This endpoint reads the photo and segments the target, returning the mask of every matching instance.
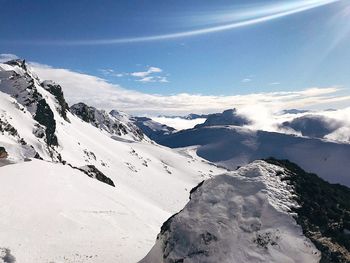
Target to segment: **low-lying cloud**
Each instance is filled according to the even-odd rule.
[[[30,65],[36,74],[43,80],[53,80],[62,86],[66,99],[70,105],[80,102],[102,109],[108,110],[117,109],[133,115],[144,116],[174,115],[179,116],[191,113],[199,113],[203,114],[221,112],[227,109],[237,108],[238,113],[248,117],[253,123],[247,127],[254,129],[287,133],[300,134],[299,132],[287,127],[283,127],[281,123],[309,114],[324,116],[341,124],[337,130],[325,136],[326,139],[350,142],[350,109],[343,106],[349,105],[350,97],[345,89],[340,87],[312,88],[296,91],[267,92],[242,95],[221,96],[194,94],[185,93],[170,95],[149,94],[126,89],[118,85],[110,83],[104,79],[98,77],[61,68],[54,68],[50,66],[31,62]],[[284,109],[311,109],[311,112],[302,112],[295,114],[288,113],[280,114]],[[0,62],[18,58],[12,54],[0,54]],[[148,73],[134,72],[139,77],[147,77]],[[322,109],[334,108],[339,110],[322,110]],[[151,69],[152,73],[161,69]]]

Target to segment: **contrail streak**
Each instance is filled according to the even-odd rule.
[[[85,45],[106,45],[130,43],[145,42],[167,40],[189,37],[236,29],[237,28],[258,24],[274,20],[280,18],[299,13],[312,9],[337,2],[342,0],[312,0],[310,1],[304,1],[298,5],[294,5],[294,7],[287,10],[259,17],[217,26],[213,26],[201,29],[189,31],[165,34],[148,36],[127,38],[121,38],[89,40],[72,40],[44,41],[24,41],[10,42],[13,44],[56,45],[78,46]],[[1,41],[0,43],[5,43]],[[10,43],[9,41],[6,43]]]

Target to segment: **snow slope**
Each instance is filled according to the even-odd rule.
[[[74,115],[68,110],[62,116],[63,105],[60,97],[48,86],[52,83],[39,81],[23,61],[15,61],[8,64],[0,64],[0,145],[6,149],[8,156],[5,160],[0,160],[0,205],[2,215],[0,221],[0,247],[8,248],[19,262],[135,262],[143,257],[150,248],[162,222],[186,203],[189,190],[199,182],[223,171],[198,157],[191,157],[152,143],[147,140],[137,141],[130,135],[126,141],[125,134],[120,136],[100,127],[96,127]],[[116,187],[111,186],[90,178],[81,171],[85,169],[87,165],[92,165],[113,181]],[[57,139],[56,143],[49,143],[48,136]],[[81,168],[72,170],[71,166]],[[87,260],[86,255],[94,257]],[[54,91],[61,91],[55,86]],[[22,96],[17,96],[19,90]],[[30,98],[30,104],[25,103]]]
[[[141,263],[199,262],[214,263],[218,262],[225,263],[265,262],[292,262],[305,263],[320,262],[320,253],[310,241],[303,236],[301,227],[297,224],[290,209],[298,205],[293,199],[293,192],[287,182],[282,180],[284,169],[278,166],[272,165],[262,161],[257,161],[237,170],[208,180],[191,191],[190,200],[184,209],[164,223],[155,245]]]
[[[192,146],[191,148],[195,150],[198,156],[231,169],[235,169],[252,161],[272,157],[279,159],[287,159],[297,164],[305,170],[316,173],[322,178],[332,183],[340,183],[350,187],[350,165],[349,161],[350,155],[350,145],[326,141],[320,139],[299,137],[291,135],[272,132],[260,131],[256,131],[241,127],[233,126],[213,126],[211,127],[204,127],[197,129],[191,129],[172,134],[164,138],[160,143],[173,148],[186,147]]]
[[[0,184],[0,198],[1,202],[0,219],[0,247],[11,248],[11,254],[16,258],[17,262],[134,262],[146,252],[147,248],[153,243],[153,239],[158,231],[158,226],[168,215],[168,211],[163,211],[140,196],[133,194],[126,188],[121,186],[117,189],[91,179],[67,166],[37,160],[1,167]]]

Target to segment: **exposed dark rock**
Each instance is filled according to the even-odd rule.
[[[35,84],[35,79],[27,70],[25,63],[20,60],[8,61],[7,64],[16,65],[22,68],[24,72],[20,74],[13,70],[0,72],[0,80],[1,78],[0,90],[10,95],[17,100],[18,103],[26,107],[31,113],[35,112],[36,104],[42,98],[41,94],[37,91]]]
[[[45,128],[39,124],[36,124],[33,130],[33,134],[38,138],[44,138],[45,136]]]
[[[16,258],[11,254],[11,250],[7,248],[0,248],[0,260],[1,258],[2,262],[7,263],[14,263],[16,262]]]
[[[41,86],[48,91],[53,95],[54,95],[59,105],[58,110],[59,114],[67,121],[69,122],[69,120],[67,116],[67,111],[69,111],[69,107],[64,97],[64,95],[61,86],[51,81],[45,81],[41,83]]]
[[[120,112],[116,110],[112,110],[109,114],[114,117],[114,118],[120,122],[123,121],[125,124],[120,123],[123,128],[123,133],[126,134],[131,132],[134,136],[140,140],[143,140],[144,138],[144,133],[134,122],[132,117],[127,115],[127,114]]]
[[[350,189],[344,186],[337,184],[331,184],[323,180],[314,174],[306,172],[296,165],[286,160],[278,160],[271,158],[265,161],[282,167],[290,171],[283,177],[293,188],[297,196],[296,200],[301,207],[293,209],[298,215],[296,219],[301,226],[305,235],[309,238],[322,253],[322,258],[320,262],[325,263],[346,263],[350,262],[350,237],[347,231],[350,231]]]
[[[158,240],[162,234],[163,235],[165,232],[169,232],[171,231],[170,226],[172,222],[172,221],[181,211],[177,213],[176,213],[169,218],[162,224],[160,233],[157,237]]]
[[[105,175],[93,165],[87,165],[80,167],[76,167],[71,165],[71,164],[67,164],[70,166],[74,169],[76,169],[84,173],[90,177],[98,180],[111,186],[115,187],[114,181]]]
[[[0,159],[4,159],[8,157],[8,153],[6,151],[4,147],[0,146]]]
[[[119,136],[130,134],[134,139],[139,141],[143,140],[144,136],[141,130],[131,122],[125,114],[123,115],[117,111],[113,110],[109,113],[103,110],[100,110],[82,103],[78,103],[71,106],[70,109],[71,113],[75,115],[84,121],[89,123],[98,128],[107,131],[112,136],[116,135]]]
[[[17,130],[10,124],[7,121],[0,119],[0,132],[2,133],[6,132],[11,135],[15,137],[19,138],[19,135]]]
[[[70,111],[75,115],[82,119],[83,121],[94,124],[95,122],[96,124],[95,114],[95,110],[97,110],[93,107],[90,107],[87,105],[83,103],[78,103],[76,104],[75,104],[70,107]]]
[[[27,69],[26,63],[24,59],[13,59],[15,60],[11,60],[4,63],[12,66],[18,66],[24,69],[24,70],[28,70]]]
[[[33,158],[41,160],[43,160],[43,159],[38,152],[36,152]]]
[[[214,235],[209,232],[204,232],[206,233],[200,234],[200,236],[203,242],[207,245],[218,240],[218,238]]]
[[[203,185],[204,181],[201,182],[196,186],[190,190],[190,198],[191,200],[191,196],[194,192],[198,191],[196,190],[198,189]]]
[[[46,139],[48,146],[57,146],[58,144],[57,138],[55,134],[56,126],[56,122],[54,118],[54,115],[51,109],[44,99],[43,99],[38,102],[37,107],[37,108],[34,119],[47,128],[45,129]]]
[[[279,238],[279,236],[274,234],[270,232],[265,232],[267,233],[258,233],[254,241],[259,247],[266,249],[268,249],[269,244],[270,245],[274,246],[277,245],[277,242],[276,242]]]

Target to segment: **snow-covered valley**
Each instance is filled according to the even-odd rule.
[[[326,180],[332,183],[339,183],[350,186],[350,175],[349,177],[350,165],[349,161],[350,155],[350,144],[330,141],[314,138],[309,138],[273,132],[254,130],[243,127],[228,125],[203,127],[181,131],[164,137],[159,143],[172,148],[178,148],[189,147],[201,157],[210,161],[216,163],[229,169],[235,169],[256,160],[272,157],[289,160],[296,163],[306,170],[317,174]]]

